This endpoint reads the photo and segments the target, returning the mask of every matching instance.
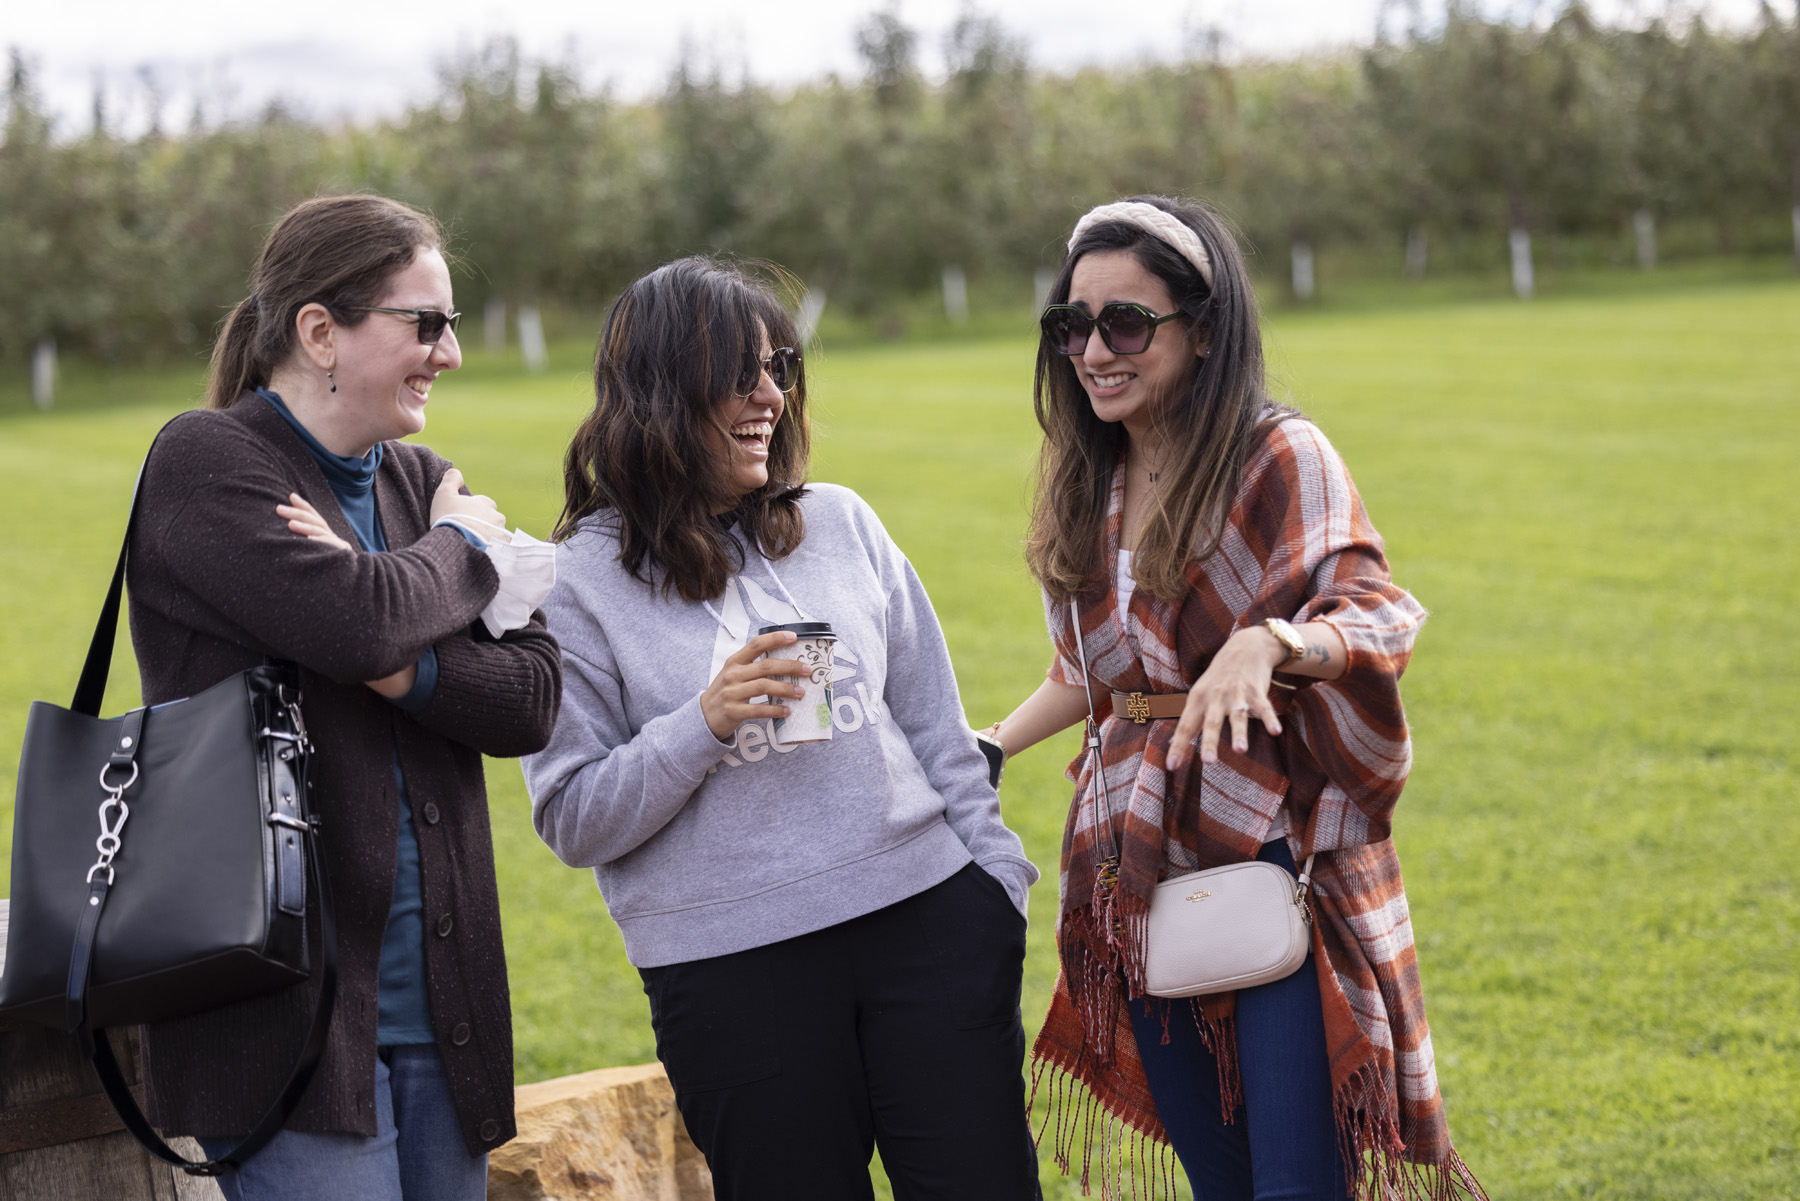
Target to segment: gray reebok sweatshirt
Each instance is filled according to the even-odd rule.
[[[588,518],[557,551],[557,584],[543,607],[564,654],[564,692],[559,719],[547,749],[523,760],[536,829],[565,864],[591,867],[634,966],[651,967],[723,955],[823,929],[916,895],[973,861],[998,879],[1021,912],[1037,872],[1006,825],[966,719],[940,627],[921,582],[869,506],[847,488],[815,483],[801,501],[807,536],[794,554],[772,566],[752,551],[721,600],[691,603],[631,577],[617,560],[618,542],[607,513]],[[768,721],[745,722],[727,744],[714,738],[698,700],[723,663],[759,626],[803,619],[829,621],[835,631],[834,739],[790,748],[773,747]]]

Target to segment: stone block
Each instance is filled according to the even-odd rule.
[[[593,1071],[519,1087],[516,1092],[517,1138],[493,1152],[489,1160],[489,1201],[712,1201],[713,1191],[705,1160],[689,1140],[666,1076],[660,1064]]]

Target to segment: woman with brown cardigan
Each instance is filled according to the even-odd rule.
[[[461,363],[440,231],[426,215],[374,196],[309,200],[273,229],[255,273],[253,293],[234,309],[215,349],[206,409],[178,417],[160,436],[147,464],[128,566],[132,633],[148,705],[190,695],[267,657],[298,663],[314,753],[309,787],[336,899],[340,977],[329,1041],[317,1074],[286,1129],[221,1185],[228,1198],[482,1198],[487,1152],[514,1134],[510,1010],[481,755],[518,756],[544,746],[560,699],[559,651],[538,616],[494,638],[480,619],[501,584],[485,543],[508,539],[493,501],[464,493],[458,471],[424,447],[397,441],[422,429],[432,380]],[[316,989],[303,986],[144,1030],[150,1116],[166,1133],[194,1135],[216,1156],[255,1123],[279,1090],[306,1034]]]

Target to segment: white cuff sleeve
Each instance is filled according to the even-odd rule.
[[[451,515],[438,520],[437,525],[450,524],[484,538],[485,550],[499,577],[499,590],[480,615],[491,636],[498,638],[506,631],[522,628],[552,590],[556,576],[554,545],[535,539],[518,528],[513,531],[509,543],[492,538],[492,526],[488,531],[474,530]]]

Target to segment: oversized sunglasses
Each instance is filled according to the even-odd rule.
[[[375,306],[354,307],[351,311],[387,313],[411,317],[416,320],[418,341],[423,344],[435,344],[440,341],[445,330],[455,331],[458,327],[462,314],[458,312],[447,313],[433,309],[410,309]]]
[[[753,394],[760,383],[762,374],[766,372],[779,391],[785,394],[792,391],[798,384],[802,365],[802,355],[798,349],[790,347],[777,348],[766,358],[758,359],[752,356],[747,356],[734,387],[734,394],[743,398]]]
[[[1061,355],[1072,356],[1084,353],[1093,330],[1097,327],[1105,344],[1114,354],[1131,356],[1148,350],[1157,326],[1185,315],[1180,309],[1160,317],[1136,303],[1114,302],[1103,306],[1097,316],[1091,316],[1081,308],[1071,305],[1052,305],[1045,309],[1040,320],[1043,336],[1052,350]]]

